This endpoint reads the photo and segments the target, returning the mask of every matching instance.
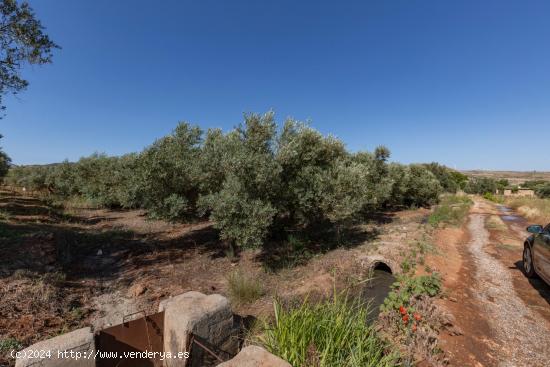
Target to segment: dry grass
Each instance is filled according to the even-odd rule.
[[[550,199],[545,199],[526,197],[519,197],[515,198],[508,198],[506,201],[506,205],[507,205],[514,209],[520,214],[530,221],[533,222],[544,225],[550,222]]]
[[[254,302],[264,294],[263,287],[257,278],[250,274],[245,273],[239,269],[230,273],[228,277],[228,283],[230,296],[232,301],[237,304],[245,304]]]

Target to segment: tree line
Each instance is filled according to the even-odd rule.
[[[171,134],[157,140],[141,152],[115,157],[97,154],[82,158],[78,161],[49,165],[12,167],[5,180],[7,184],[45,192],[64,198],[81,197],[103,207],[134,208],[145,208],[150,216],[174,221],[209,218],[220,231],[221,238],[241,247],[258,247],[266,238],[294,231],[305,231],[321,228],[344,229],[361,216],[391,207],[420,207],[436,203],[440,194],[445,191],[454,192],[465,185],[466,176],[436,163],[406,165],[388,162],[390,151],[384,147],[377,147],[374,152],[348,152],[341,141],[331,136],[324,136],[304,123],[289,119],[279,130],[272,113],[245,115],[244,122],[227,134],[218,129],[203,130],[187,123],[180,123]]]
[[[505,189],[509,189],[516,193],[519,190],[520,186],[510,184],[509,180],[505,179],[496,179],[488,177],[472,177],[463,188],[466,193],[483,195],[489,193],[494,195],[497,191],[501,192]],[[540,180],[527,180],[520,187],[526,189],[532,189],[539,198],[550,198],[550,181]]]

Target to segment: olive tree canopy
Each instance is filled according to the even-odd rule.
[[[8,93],[16,94],[27,87],[28,82],[20,76],[20,70],[25,63],[34,64],[45,64],[51,62],[53,49],[59,48],[47,35],[43,33],[44,28],[39,20],[35,18],[34,10],[25,2],[19,3],[15,0],[0,0],[0,109],[5,109],[2,98]]]

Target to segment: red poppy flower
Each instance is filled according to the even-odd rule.
[[[407,312],[406,308],[402,306],[399,307],[399,312],[403,315],[405,315]]]
[[[420,314],[416,313],[414,315],[415,320],[419,321],[422,318]]]
[[[416,332],[417,328],[417,327],[416,323],[414,323],[411,329],[413,331],[411,332]]]
[[[409,320],[409,316],[408,315],[404,315],[402,319],[405,325],[406,324],[407,324]]]

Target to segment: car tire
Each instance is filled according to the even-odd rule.
[[[536,276],[536,274],[534,268],[532,253],[531,247],[527,244],[525,244],[523,252],[523,269],[525,274],[528,278],[532,278]]]

